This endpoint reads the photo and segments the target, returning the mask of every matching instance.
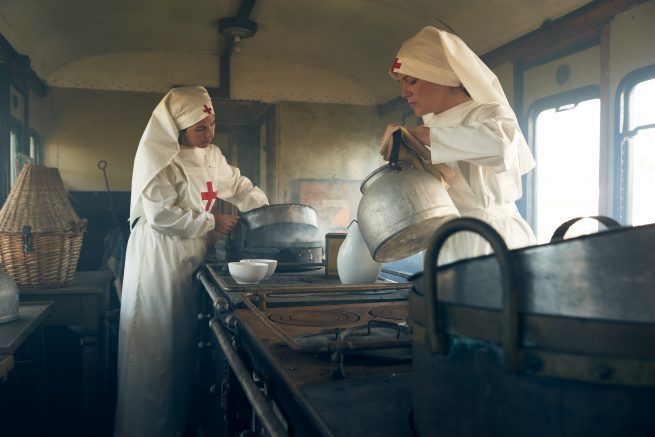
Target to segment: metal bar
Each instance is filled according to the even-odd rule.
[[[256,316],[259,320],[279,337],[293,350],[298,351],[310,351],[311,348],[303,347],[293,340],[293,338],[288,335],[269,320],[249,298],[256,293],[244,293],[241,297],[243,302]],[[315,352],[321,352],[321,350],[316,348]]]
[[[274,437],[279,436],[288,436],[288,434],[273,411],[271,407],[256,385],[252,380],[249,372],[232,346],[230,340],[218,321],[213,318],[209,323],[209,325],[225,355],[225,356],[251,405],[256,414],[260,419],[264,427],[269,435]]]
[[[411,278],[415,274],[408,274],[401,272],[385,268],[381,268],[381,272],[394,275],[402,278],[407,279]]]
[[[214,285],[208,280],[204,272],[200,271],[196,274],[197,279],[201,282],[211,299],[214,304],[224,299],[221,298],[215,289]]]
[[[247,19],[249,18],[254,6],[256,2],[256,0],[241,0],[237,14],[238,19]]]

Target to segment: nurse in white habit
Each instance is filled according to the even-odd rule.
[[[114,433],[118,436],[179,436],[184,430],[190,392],[197,307],[197,294],[192,285],[192,275],[206,254],[206,235],[212,230],[227,234],[235,225],[237,217],[212,213],[212,207],[217,198],[223,199],[246,211],[269,204],[266,195],[235,167],[229,165],[218,147],[211,143],[215,127],[215,116],[210,97],[204,87],[181,87],[170,90],[155,108],[142,136],[135,157],[132,181],[130,220],[134,225],[128,241],[122,291],[118,356],[118,395]]]
[[[516,117],[495,75],[459,37],[431,26],[424,28],[402,44],[389,72],[401,85],[401,93],[415,113],[423,118],[423,125],[404,128],[419,141],[413,147],[401,148],[399,159],[414,159],[412,152],[437,168],[448,185],[448,192],[461,216],[478,218],[493,226],[504,239],[510,249],[535,244],[536,240],[532,230],[517,209],[515,203],[522,195],[521,177],[535,167],[535,161],[520,130]],[[450,237],[445,244],[439,258],[439,264],[490,253],[491,249],[486,240],[470,232],[459,232]],[[389,124],[380,152],[387,161],[391,152],[388,138],[398,126]]]

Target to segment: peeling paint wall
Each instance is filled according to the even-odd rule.
[[[356,215],[356,208],[360,198],[359,186],[365,177],[384,163],[378,152],[379,142],[387,125],[378,114],[374,106],[366,106],[335,104],[293,103],[285,102],[278,105],[277,167],[278,186],[277,199],[279,203],[303,203],[313,205],[318,211],[320,228],[323,233],[344,230]]]
[[[133,160],[139,140],[153,110],[162,95],[153,93],[102,91],[57,88],[50,88],[50,125],[44,137],[44,164],[53,167],[58,167],[67,189],[73,191],[105,191],[105,184],[102,172],[97,165],[99,160],[108,161],[107,172],[111,189],[115,191],[130,191]]]
[[[291,181],[301,178],[361,180],[373,170],[383,163],[378,153],[378,142],[384,131],[385,126],[373,106],[362,106],[333,104],[281,103],[278,107],[278,179],[280,187],[279,198],[284,201],[292,200],[288,188]]]

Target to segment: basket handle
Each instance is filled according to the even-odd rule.
[[[438,254],[447,239],[452,235],[461,231],[468,231],[476,233],[488,241],[493,249],[500,267],[502,286],[502,342],[504,361],[504,366],[507,371],[517,372],[519,368],[518,337],[519,331],[518,299],[519,295],[512,256],[505,242],[498,232],[488,224],[478,219],[468,217],[454,219],[445,223],[434,233],[425,255],[424,273],[423,277],[425,282],[424,295],[426,305],[427,339],[434,353],[448,353],[445,322],[438,320],[438,307],[439,303],[436,277]]]

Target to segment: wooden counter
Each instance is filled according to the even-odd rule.
[[[13,355],[16,351],[25,341],[40,325],[51,311],[52,302],[30,302],[28,303],[21,303],[19,309],[19,318],[11,322],[0,324],[0,357]]]
[[[82,334],[97,337],[101,321],[109,302],[109,289],[112,273],[108,271],[81,271],[75,273],[72,283],[65,287],[37,289],[20,289],[20,300],[25,302],[36,301],[53,301],[52,316],[46,321],[46,325],[69,325]]]
[[[19,319],[0,325],[0,415],[3,435],[18,435],[19,431],[25,435],[41,435],[48,430],[48,415],[46,363],[42,325],[51,312],[53,302],[24,302],[19,305]],[[30,417],[30,421],[26,423],[25,417]]]

